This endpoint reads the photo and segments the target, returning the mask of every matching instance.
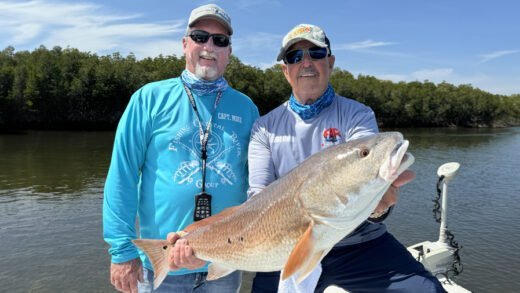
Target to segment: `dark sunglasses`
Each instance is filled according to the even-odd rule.
[[[324,58],[329,55],[328,52],[327,48],[315,47],[311,47],[313,48],[303,49],[298,49],[290,51],[286,53],[284,59],[285,63],[292,64],[298,63],[302,61],[306,52],[308,52],[309,55],[312,60],[319,60]]]
[[[230,43],[230,38],[227,36],[223,34],[211,34],[208,32],[201,30],[193,30],[189,35],[192,40],[197,43],[202,44],[206,43],[209,39],[211,37],[213,38],[213,42],[216,46],[221,47],[227,47]]]

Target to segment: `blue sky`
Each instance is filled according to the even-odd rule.
[[[438,0],[434,1],[400,0],[277,1],[273,0],[196,1],[154,0],[141,1],[125,0],[95,0],[75,1],[53,0],[0,0],[0,50],[12,44],[17,51],[34,49],[43,44],[49,49],[55,46],[70,47],[103,55],[119,52],[126,56],[131,51],[139,58],[159,55],[182,55],[181,41],[190,11],[201,4],[216,3],[230,14],[235,32],[233,36],[233,53],[244,63],[265,69],[275,64],[282,38],[292,27],[300,23],[310,23],[322,27],[329,37],[336,60],[336,66],[357,75],[361,74],[394,81],[429,81],[437,83],[444,81],[457,85],[468,84],[492,93],[509,95],[520,93],[520,0]]]

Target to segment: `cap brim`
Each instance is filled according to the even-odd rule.
[[[283,60],[284,57],[287,50],[293,45],[298,42],[303,41],[308,41],[314,44],[319,47],[323,48],[328,47],[326,43],[311,39],[301,37],[299,38],[295,38],[290,40],[285,46],[281,48],[279,53],[277,57],[277,61],[279,61]]]

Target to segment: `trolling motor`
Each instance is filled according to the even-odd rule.
[[[408,251],[430,271],[435,276],[445,285],[457,286],[459,291],[460,289],[464,290],[455,292],[470,292],[454,283],[451,279],[462,272],[462,265],[460,261],[459,251],[462,247],[454,240],[454,236],[447,228],[447,184],[452,181],[457,174],[460,164],[456,162],[452,162],[441,165],[436,172],[439,177],[437,184],[437,197],[433,200],[434,204],[433,214],[436,221],[440,223],[439,238],[436,242],[426,241],[408,247]],[[442,201],[439,203],[442,195]],[[442,184],[442,190],[440,187]]]

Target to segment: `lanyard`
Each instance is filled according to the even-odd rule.
[[[199,135],[201,146],[202,171],[202,192],[205,193],[205,179],[206,171],[207,149],[207,145],[211,128],[212,122],[213,117],[219,102],[222,95],[222,91],[218,92],[214,103],[213,112],[205,130],[204,130],[201,117],[199,112],[198,112],[195,100],[189,88],[183,82],[183,85],[189,98],[190,103],[193,109],[196,114],[199,126]]]

